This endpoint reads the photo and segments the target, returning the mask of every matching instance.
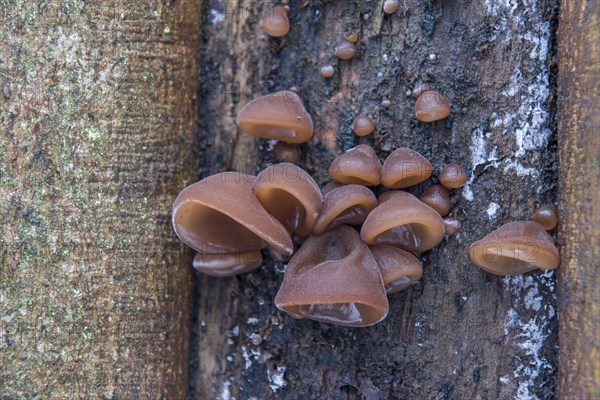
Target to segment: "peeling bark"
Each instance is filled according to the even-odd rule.
[[[177,240],[170,225],[170,206],[179,189],[194,180],[197,161],[195,127],[199,1],[175,2],[146,1],[42,2],[1,0],[0,5],[0,189],[0,391],[2,399],[82,399],[101,398],[180,399],[185,396],[188,364],[189,311],[191,291],[190,252]]]

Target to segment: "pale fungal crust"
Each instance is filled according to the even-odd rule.
[[[357,136],[362,137],[370,134],[374,131],[376,127],[375,123],[371,117],[362,115],[356,118],[353,124],[353,130]]]
[[[469,251],[470,258],[477,266],[490,273],[501,276],[522,274],[537,269],[554,269],[558,267],[560,261],[560,257],[551,237],[539,223],[532,221],[517,221],[503,225],[480,240],[471,244]]]
[[[423,269],[420,260],[410,253],[396,247],[387,245],[374,245],[369,248],[375,259],[380,270],[386,291],[388,295],[396,293],[405,289],[420,279],[423,273]]]
[[[284,36],[289,32],[290,26],[287,14],[287,10],[282,6],[276,6],[266,12],[261,21],[261,26],[264,31],[268,34],[273,37],[280,37]]]
[[[532,218],[533,220],[543,226],[545,230],[549,231],[553,229],[557,226],[558,222],[558,211],[557,207],[553,204],[547,204],[540,207],[534,214]]]
[[[416,151],[405,147],[397,149],[388,156],[383,165],[381,173],[381,183],[388,188],[397,189],[405,188],[413,186],[426,180],[432,175],[433,167],[429,161]]]
[[[292,233],[302,237],[310,235],[320,211],[323,199],[320,189],[309,174],[299,167],[289,163],[281,163],[268,167],[257,176],[253,187],[254,193],[266,211],[273,216],[287,228]]]
[[[450,107],[448,101],[439,93],[435,91],[426,91],[419,96],[416,102],[415,109],[415,114],[417,119],[423,122],[433,122],[447,118],[450,114]]]
[[[289,143],[304,143],[312,137],[313,131],[313,121],[305,109],[301,99],[296,93],[286,90],[257,98],[247,103],[239,112],[236,121],[240,130],[248,134],[261,138],[281,141]]]
[[[173,205],[172,220],[174,230],[181,240],[196,251],[207,254],[243,253],[262,249],[266,244],[281,253],[291,255],[294,249],[290,236],[285,227],[265,210],[255,196],[253,190],[255,177],[235,172],[224,172],[206,178],[183,189],[177,197]]]
[[[340,187],[333,189],[324,195],[321,211],[315,223],[313,230],[314,234],[319,234],[343,224],[352,225],[361,225],[364,221],[369,213],[377,206],[377,200],[374,194],[370,190],[363,186],[357,185],[345,185]]]
[[[451,205],[450,193],[447,189],[440,185],[432,185],[421,195],[420,200],[434,209],[443,217],[449,213]]]
[[[260,249],[241,253],[213,254],[209,254],[197,253],[193,260],[193,267],[204,274],[216,277],[227,277],[250,272],[259,268],[262,264],[262,255]]]
[[[465,170],[459,164],[453,163],[448,163],[443,169],[440,174],[440,183],[445,187],[449,189],[457,189],[464,186],[467,180],[467,176]]]
[[[357,184],[367,186],[378,186],[381,182],[381,164],[373,148],[366,145],[358,145],[335,159],[330,166],[329,174],[335,181],[346,184]]]
[[[361,229],[361,239],[369,245],[384,244],[399,247],[405,250],[415,252],[422,252],[432,249],[443,239],[445,230],[442,219],[436,211],[411,194],[403,191],[394,190],[383,193],[379,199],[379,204],[368,216]]]
[[[389,308],[381,274],[374,258],[355,230],[347,226],[342,226],[320,235],[310,236],[288,263],[282,284],[275,298],[275,305],[295,318],[302,317],[338,325],[356,327],[372,325],[386,318]]]

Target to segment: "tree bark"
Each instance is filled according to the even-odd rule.
[[[562,265],[559,276],[560,343],[559,370],[559,395],[565,399],[597,398],[600,394],[600,275],[597,270],[600,257],[600,197],[596,183],[600,181],[599,153],[600,149],[600,116],[598,112],[600,64],[600,5],[596,2],[564,2],[561,9],[559,41],[559,113],[558,124],[559,134],[560,184]]]
[[[118,1],[18,2],[2,0],[0,4],[0,213],[2,244],[0,254],[0,389],[2,399],[158,399],[182,399],[186,392],[191,294],[190,252],[177,240],[170,225],[170,207],[179,189],[195,180],[197,166],[195,100],[200,2]]]
[[[269,4],[209,1],[204,4],[200,80],[201,177],[227,169],[255,173],[274,161],[270,142],[239,133],[234,123],[238,110],[253,97],[296,86],[315,124],[314,138],[302,147],[300,164],[321,184],[326,183],[328,166],[337,155],[361,142],[373,145],[382,160],[397,147],[408,146],[425,155],[435,167],[434,182],[443,164],[456,161],[466,168],[470,176],[467,186],[453,195],[452,214],[463,220],[463,231],[421,256],[425,269],[422,281],[405,292],[390,298],[390,314],[384,322],[366,329],[349,329],[289,318],[274,307],[273,300],[282,278],[283,265],[268,261],[258,272],[223,280],[197,275],[195,336],[191,398],[370,399],[399,398],[474,399],[553,398],[556,386],[557,332],[555,277],[553,272],[535,272],[522,276],[503,278],[487,274],[468,261],[468,245],[506,222],[529,219],[538,206],[556,200],[557,169],[555,111],[557,1],[405,0],[396,15],[383,15],[380,1],[289,2],[292,31],[283,39],[266,38],[257,23]],[[419,123],[414,116],[414,101],[408,93],[419,82],[429,82],[450,100],[453,113],[448,120],[431,124]],[[348,29],[359,33],[358,56],[350,61],[339,61],[333,55],[335,44]],[[379,126],[374,134],[359,140],[350,129],[357,114],[371,114]],[[327,63],[335,67],[335,77],[323,79],[318,70]],[[432,183],[425,183],[409,190],[418,195]],[[380,107],[382,99],[390,99],[391,108]]]

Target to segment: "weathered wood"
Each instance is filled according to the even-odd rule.
[[[559,276],[559,300],[560,322],[559,337],[560,349],[558,383],[560,397],[564,399],[583,399],[600,398],[600,273],[598,269],[600,257],[600,197],[597,184],[600,180],[600,116],[599,111],[600,87],[600,3],[593,1],[564,1],[561,7],[559,38],[558,122],[560,173],[560,228],[562,263]]]
[[[1,0],[0,5],[0,213],[1,244],[0,257],[0,392],[2,399],[181,399],[185,396],[188,359],[189,313],[191,289],[190,252],[176,239],[170,224],[170,206],[179,189],[194,180],[198,157],[195,147],[196,80],[200,1],[171,2],[151,1],[70,1],[42,2]]]
[[[430,159],[437,170],[451,160],[465,166],[471,174],[468,186],[453,196],[453,214],[463,220],[463,232],[422,256],[425,272],[421,282],[405,293],[390,298],[390,314],[384,322],[367,329],[347,329],[290,318],[275,309],[273,300],[282,278],[282,266],[269,261],[256,273],[222,280],[198,275],[195,331],[197,335],[190,397],[313,399],[382,398],[492,399],[551,398],[555,392],[557,328],[554,273],[537,272],[515,278],[498,278],[471,265],[467,253],[469,244],[507,221],[529,219],[538,205],[556,201],[557,166],[554,111],[555,37],[558,1],[493,1],[485,0],[441,1],[404,0],[395,16],[383,16],[380,1],[290,2],[291,33],[281,40],[264,37],[257,20],[269,4],[209,1],[204,5],[200,79],[202,176],[229,169],[254,173],[273,161],[268,142],[238,133],[233,120],[243,103],[259,95],[296,86],[315,122],[315,137],[302,147],[301,165],[324,184],[328,167],[335,156],[359,143],[371,143],[383,160],[395,147],[410,146]],[[421,81],[428,81],[449,99],[454,113],[447,122],[420,124],[413,115],[414,100],[406,94]],[[337,61],[332,53],[336,42],[350,28],[360,35],[359,56],[351,61]],[[379,125],[374,135],[358,140],[351,131],[352,122],[358,113],[370,113]],[[325,81],[318,69],[325,64],[335,65],[335,76]],[[379,106],[384,97],[392,101],[389,110]],[[410,190],[420,194],[428,183]]]

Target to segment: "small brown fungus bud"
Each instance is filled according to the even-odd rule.
[[[290,26],[289,21],[287,15],[287,10],[282,6],[276,6],[268,11],[263,17],[261,21],[261,26],[264,31],[268,34],[273,37],[281,37],[286,35],[289,31]]]
[[[332,65],[327,65],[322,67],[321,67],[320,71],[322,76],[325,78],[330,78],[334,76],[334,69]]]
[[[353,124],[353,130],[357,136],[365,136],[370,134],[374,131],[376,127],[375,123],[371,117],[367,116],[358,116],[355,120]]]
[[[329,174],[335,181],[346,184],[357,184],[365,186],[378,186],[381,182],[381,165],[373,148],[367,145],[358,145],[345,153],[337,157],[332,163],[329,170]]]
[[[445,187],[449,189],[456,189],[464,186],[467,180],[467,176],[465,170],[459,165],[455,163],[450,163],[445,166],[442,171],[439,178],[441,184]]]
[[[397,149],[387,157],[383,165],[381,173],[381,181],[384,186],[395,189],[411,187],[426,180],[432,175],[433,168],[430,162],[417,152],[405,147]]]
[[[426,83],[423,83],[419,84],[413,89],[412,94],[413,98],[418,99],[423,93],[427,91],[431,91],[432,89],[430,85]]]
[[[443,217],[449,213],[451,204],[450,195],[447,189],[440,185],[434,185],[430,187],[421,195],[420,200],[434,209]]]
[[[433,122],[447,118],[450,114],[450,107],[448,101],[439,93],[435,91],[426,91],[417,98],[415,109],[416,118],[423,122]]]
[[[394,14],[397,10],[399,6],[399,1],[395,0],[385,0],[383,4],[383,11],[387,14]]]
[[[296,146],[282,142],[278,142],[273,148],[273,153],[276,160],[285,162],[294,163],[298,161],[299,157],[299,152]]]
[[[340,41],[335,48],[335,56],[343,60],[349,60],[356,56],[356,45],[350,41],[343,39],[345,40]]]
[[[355,43],[358,41],[358,34],[354,31],[347,31],[344,35],[344,39],[345,39],[350,42]]]
[[[443,219],[445,230],[445,234],[449,236],[453,236],[459,233],[461,229],[461,223],[458,219],[451,217],[447,217]]]
[[[549,231],[553,229],[557,226],[558,220],[558,211],[557,207],[553,204],[547,204],[540,207],[534,214],[532,218],[533,220],[543,226],[545,230]]]

